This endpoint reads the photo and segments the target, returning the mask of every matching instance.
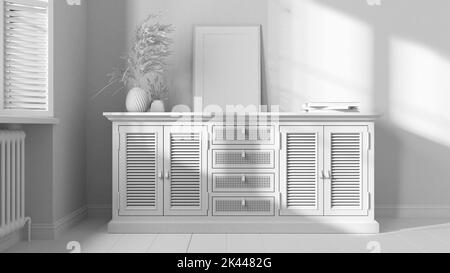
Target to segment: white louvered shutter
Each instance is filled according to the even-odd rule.
[[[162,184],[163,151],[163,127],[159,126],[137,126],[135,127],[120,127],[119,152],[119,190],[120,208],[119,214],[125,216],[163,215],[163,188]]]
[[[281,168],[282,215],[323,215],[322,190],[323,192],[322,183],[319,176],[322,169],[323,159],[322,161],[323,130],[323,126],[309,126],[301,127],[287,126],[281,128],[282,135]]]
[[[341,215],[345,216],[358,215],[367,215],[369,199],[367,180],[367,169],[368,127],[342,127],[325,127],[325,166],[328,178],[325,183],[325,215]]]
[[[165,215],[206,215],[207,210],[206,205],[207,196],[206,191],[207,172],[206,165],[207,159],[206,150],[207,142],[206,131],[204,127],[187,127],[183,128],[171,127],[165,127],[165,148],[166,152],[165,165]]]
[[[52,9],[52,0],[0,0],[2,4],[1,14],[3,15],[2,26],[3,31],[2,48],[3,52],[2,77],[3,92],[1,96],[1,114],[8,116],[33,117],[53,116],[52,71],[51,59],[52,60],[51,45],[53,28]]]

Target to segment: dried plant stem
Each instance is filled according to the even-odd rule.
[[[168,25],[155,22],[158,16],[151,14],[135,30],[133,45],[128,55],[123,58],[124,62],[120,68],[113,69],[112,73],[108,74],[109,78],[108,84],[96,93],[93,98],[97,97],[114,84],[118,83],[122,84],[125,88],[139,87],[150,92],[152,97],[161,97],[166,96],[167,88],[162,82],[159,77],[163,75],[164,69],[166,64],[165,60],[171,53],[170,48],[173,42],[168,36],[173,32],[172,25]],[[152,77],[162,85],[158,87],[150,87],[150,79]]]

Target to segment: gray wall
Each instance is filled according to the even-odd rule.
[[[26,215],[31,217],[34,224],[50,224],[54,222],[53,203],[53,153],[53,129],[51,125],[41,126],[43,125],[33,125],[31,126],[25,126],[26,140],[26,154],[25,159],[26,171],[25,175],[26,179]]]
[[[86,27],[87,5],[76,7],[68,6],[65,1],[55,0],[54,61],[54,82],[55,116],[61,121],[56,125],[30,125],[24,126],[27,135],[26,140],[26,211],[28,216],[32,217],[34,226],[49,227],[60,219],[77,210],[86,206],[86,132],[85,121],[87,72],[86,71]],[[51,237],[51,230],[44,231],[40,230],[36,235],[35,239]]]
[[[53,191],[54,205],[54,219],[57,220],[86,205],[86,130],[85,123],[87,68],[87,48],[87,5],[85,0],[82,6],[68,6],[65,1],[55,0],[54,59],[55,117],[60,120],[60,124],[54,127],[53,134],[53,175],[54,187]]]
[[[192,31],[195,24],[226,25],[263,24],[264,54],[264,103],[281,105],[283,111],[298,111],[304,102],[321,99],[360,100],[366,110],[375,110],[385,114],[377,126],[376,201],[379,207],[436,208],[450,207],[450,175],[446,170],[450,157],[450,113],[444,104],[449,101],[450,49],[450,38],[448,34],[450,1],[395,0],[385,1],[378,7],[369,6],[366,1],[342,0],[153,0],[90,0],[88,12],[88,91],[92,94],[105,85],[107,74],[125,51],[134,26],[149,13],[163,11],[165,20],[176,26],[174,54],[170,61],[168,77],[171,92],[169,105],[182,104],[192,105]],[[88,102],[87,121],[87,158],[88,204],[107,204],[111,203],[111,139],[110,124],[102,116],[103,111],[124,111],[124,93],[114,96],[106,94]]]

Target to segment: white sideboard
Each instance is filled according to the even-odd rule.
[[[379,233],[379,226],[374,217],[374,125],[377,115],[369,114],[318,114],[266,113],[219,116],[197,113],[105,113],[106,117],[113,122],[113,218],[109,225],[109,231],[113,233]]]

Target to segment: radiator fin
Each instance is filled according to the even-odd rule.
[[[0,131],[0,238],[23,227],[29,218],[25,217],[25,145],[25,133],[21,131]]]

